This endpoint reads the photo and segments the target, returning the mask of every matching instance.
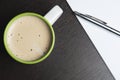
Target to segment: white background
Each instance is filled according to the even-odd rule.
[[[112,73],[116,80],[120,80],[120,36],[118,36],[108,31],[101,28],[100,27],[93,24],[81,18],[77,17],[82,25],[86,32],[89,36],[96,48],[102,57],[108,67]],[[69,4],[73,10],[74,11],[76,11],[80,12],[84,14],[88,14],[98,18],[102,20],[107,22],[109,26],[110,26],[120,31],[120,0],[67,0]]]

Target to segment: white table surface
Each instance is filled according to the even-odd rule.
[[[102,57],[108,67],[112,73],[116,80],[120,80],[120,36],[118,36],[102,28],[100,28],[100,27],[93,24],[81,18],[77,17],[85,30],[88,35],[98,51]],[[82,13],[91,15],[107,22],[109,26],[110,26],[120,31],[120,0],[67,0],[67,1],[71,7],[73,11],[77,11]]]

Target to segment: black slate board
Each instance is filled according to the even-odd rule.
[[[114,79],[109,70],[106,66],[104,62],[97,51],[87,35],[81,25],[76,18],[69,6],[65,0],[0,0],[0,38],[1,36],[0,43],[0,80],[114,80]],[[47,59],[40,63],[33,65],[27,65],[19,63],[13,60],[7,53],[4,47],[3,42],[3,35],[6,24],[8,23],[11,18],[23,12],[35,12],[40,14],[44,16],[54,5],[59,5],[63,8],[64,12],[62,16],[59,19],[53,26],[56,34],[56,40],[54,49],[50,56]]]

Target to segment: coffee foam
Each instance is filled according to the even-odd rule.
[[[48,51],[51,44],[51,31],[49,27],[44,21],[37,17],[33,16],[25,16],[21,17],[14,21],[10,27],[7,34],[7,41],[8,47],[11,51],[13,55],[14,55],[20,59],[26,61],[32,61],[38,59],[44,55]]]

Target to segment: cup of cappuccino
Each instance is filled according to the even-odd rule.
[[[44,60],[49,56],[52,51],[54,47],[55,41],[55,35],[54,30],[52,26],[61,15],[62,15],[63,11],[58,5],[56,5],[44,16],[42,16],[39,14],[31,12],[28,12],[22,13],[16,16],[12,19],[10,21],[7,25],[4,32],[4,44],[7,51],[10,56],[15,60],[21,63],[28,64],[34,64],[40,62]]]

